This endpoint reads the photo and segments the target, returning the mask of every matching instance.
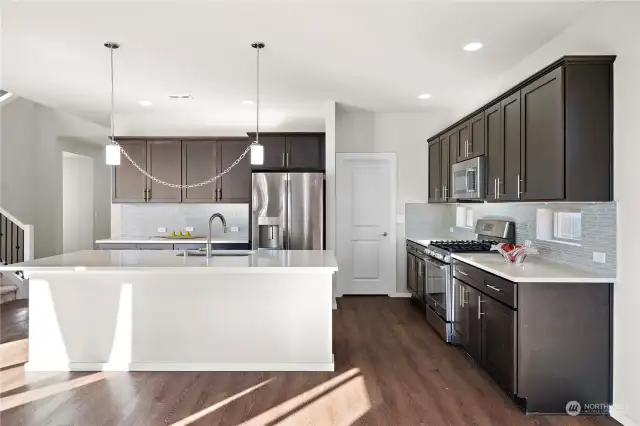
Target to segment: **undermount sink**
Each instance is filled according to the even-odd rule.
[[[212,257],[218,257],[227,256],[225,257],[234,256],[250,256],[256,252],[252,250],[212,250]],[[193,256],[206,257],[206,250],[188,250],[179,252],[177,256]]]

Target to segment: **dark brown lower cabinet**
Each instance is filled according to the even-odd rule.
[[[465,350],[513,400],[524,412],[566,414],[566,403],[577,400],[583,407],[594,406],[606,407],[612,402],[612,304],[613,296],[611,283],[592,283],[512,282],[457,260],[454,263],[454,342]],[[582,414],[605,414],[601,411],[590,412]]]
[[[479,310],[481,333],[481,364],[499,385],[512,394],[516,392],[516,371],[515,367],[516,337],[516,311],[490,297],[483,295],[479,295]]]

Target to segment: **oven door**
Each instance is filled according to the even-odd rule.
[[[429,306],[445,321],[451,321],[452,316],[449,308],[451,304],[451,270],[450,265],[439,261],[433,258],[426,258],[425,261],[426,278],[425,283],[425,303]]]

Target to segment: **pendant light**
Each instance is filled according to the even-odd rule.
[[[257,55],[256,87],[256,140],[251,145],[251,165],[262,165],[264,162],[264,146],[259,143],[259,119],[260,97],[260,50],[266,46],[263,42],[254,42],[251,46],[256,49]]]
[[[118,43],[114,42],[107,42],[103,45],[110,50],[110,62],[111,84],[111,102],[110,125],[110,142],[106,147],[106,165],[120,165],[120,158],[121,148],[115,140],[114,123],[114,70],[113,53],[114,49],[118,49],[120,47]]]

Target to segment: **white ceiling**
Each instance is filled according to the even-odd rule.
[[[46,105],[56,107],[101,124],[108,123],[109,99],[109,73],[108,50],[101,45],[108,39],[122,43],[115,56],[117,110],[119,133],[150,132],[156,134],[219,133],[226,128],[254,128],[255,110],[241,101],[255,97],[255,50],[250,47],[251,41],[262,40],[268,45],[262,53],[262,126],[266,130],[289,124],[303,128],[323,125],[323,104],[331,99],[357,108],[376,111],[451,111],[471,89],[493,80],[572,23],[593,4],[571,3],[485,3],[376,1],[341,2],[233,1],[117,1],[61,2],[13,2],[2,10],[2,88]],[[475,40],[483,41],[485,48],[472,54],[462,50],[462,45]],[[191,93],[193,101],[169,101],[167,94]],[[417,99],[418,94],[428,92],[434,96],[426,101]],[[138,100],[153,101],[153,107],[139,106]]]

